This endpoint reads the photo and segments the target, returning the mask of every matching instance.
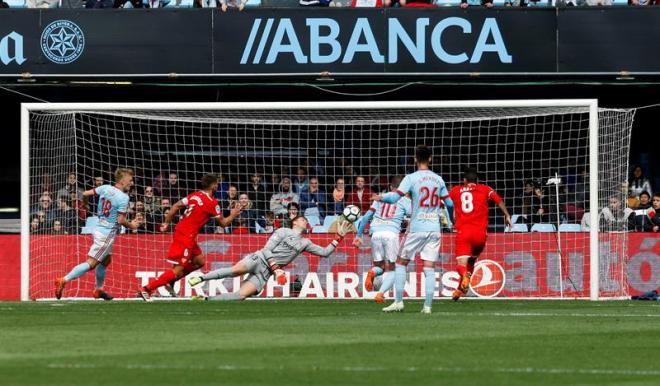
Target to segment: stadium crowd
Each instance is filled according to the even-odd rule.
[[[211,222],[204,228],[204,233],[270,233],[280,227],[288,227],[295,216],[302,214],[311,219],[312,225],[323,224],[326,217],[340,214],[346,205],[357,205],[363,214],[370,208],[372,194],[392,191],[397,188],[402,177],[397,175],[388,178],[375,167],[370,167],[367,174],[356,173],[351,165],[341,164],[328,175],[320,164],[297,167],[293,173],[274,173],[267,178],[258,170],[242,181],[228,181],[220,174],[220,184],[216,196],[222,209],[228,214],[229,210],[239,204],[243,209],[241,215],[228,227],[218,227]],[[579,175],[565,178],[558,196],[554,191],[554,187],[545,185],[541,181],[529,180],[523,182],[520,194],[510,197],[503,195],[515,218],[516,226],[523,226],[523,231],[532,230],[535,224],[556,224],[558,207],[560,222],[580,227],[580,231],[588,231],[590,227],[588,208],[589,197],[588,175],[584,169]],[[56,184],[48,174],[42,176],[38,187],[38,199],[32,203],[30,222],[31,234],[79,234],[95,215],[98,204],[93,196],[87,203],[81,199],[83,190],[109,183],[102,175],[96,175],[88,184],[80,184],[75,173],[69,173],[64,181]],[[635,166],[629,180],[620,185],[627,198],[626,203],[619,200],[624,194],[615,194],[607,198],[608,205],[601,209],[598,215],[600,229],[620,231],[658,232],[660,228],[660,192],[654,193],[650,182],[640,166]],[[133,233],[160,233],[159,227],[173,204],[197,188],[197,181],[182,181],[176,173],[162,173],[140,182],[130,190],[129,218],[141,218],[143,225]]]
[[[240,11],[252,6],[282,6],[271,2],[259,0],[9,0],[0,2],[0,8],[140,8],[191,8],[219,8],[223,11],[233,10]],[[560,0],[552,1],[530,0],[506,0],[500,1],[486,0],[350,0],[297,0],[297,4],[302,7],[342,7],[365,8],[404,7],[440,7],[456,5],[465,8],[473,6],[491,8],[496,6],[513,7],[544,6],[570,7],[575,6],[606,6],[625,5],[626,1],[608,0]],[[660,4],[660,0],[627,0],[627,6],[648,6]]]

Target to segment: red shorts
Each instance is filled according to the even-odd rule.
[[[487,234],[482,232],[466,230],[467,231],[459,231],[456,237],[455,244],[455,254],[457,257],[466,256],[471,256],[478,257],[482,252],[485,247],[487,239]]]
[[[171,245],[168,253],[167,260],[175,264],[186,266],[191,264],[192,258],[202,254],[202,250],[198,245],[195,239],[181,238],[175,237]]]

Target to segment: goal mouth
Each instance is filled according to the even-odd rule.
[[[288,201],[295,201],[312,226],[309,239],[322,246],[332,240],[331,225],[345,204],[356,203],[364,214],[371,203],[356,186],[362,176],[370,194],[391,190],[392,181],[414,171],[414,147],[423,142],[433,150],[432,169],[452,185],[460,184],[464,166],[476,166],[483,182],[493,187],[504,199],[518,223],[506,230],[501,216],[491,209],[488,242],[482,257],[502,265],[507,284],[495,298],[616,298],[630,294],[627,271],[627,237],[621,221],[603,223],[599,214],[614,198],[626,202],[622,184],[627,176],[630,133],[635,110],[597,108],[596,100],[568,100],[472,101],[309,102],[297,103],[129,103],[24,104],[22,126],[23,165],[22,174],[22,299],[53,297],[53,281],[87,257],[94,225],[94,208],[81,208],[77,194],[94,186],[96,176],[112,184],[112,170],[122,166],[135,170],[135,187],[130,193],[129,218],[142,213],[147,228],[117,236],[104,287],[117,298],[132,298],[137,288],[172,266],[165,261],[173,234],[156,230],[166,211],[181,198],[200,187],[198,181],[205,172],[223,175],[218,198],[225,211],[247,193],[251,213],[225,229],[208,225],[197,240],[207,258],[204,271],[230,265],[266,244],[271,229],[286,223]],[[328,260],[303,254],[286,269],[303,289],[267,283],[262,297],[291,297],[303,293],[303,298],[369,298],[362,282],[372,263],[373,245],[368,241],[362,249],[351,247],[351,235]],[[443,231],[436,275],[437,296],[446,297],[455,283],[454,232]],[[65,297],[89,297],[96,284],[93,271],[66,288]],[[410,266],[406,296],[422,297],[424,279],[419,263]],[[241,281],[228,279],[204,286],[204,291],[236,290]],[[323,195],[324,204],[308,193],[312,177]],[[183,297],[192,291],[182,282],[176,288]],[[533,182],[532,194],[525,193],[525,182]],[[344,179],[344,191],[337,188],[339,177]],[[560,184],[546,185],[556,175]],[[237,197],[232,196],[230,185],[236,185]],[[176,183],[169,184],[170,174],[175,174]],[[260,183],[251,184],[255,173]],[[74,184],[66,184],[72,174]]]

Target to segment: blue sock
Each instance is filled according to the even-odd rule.
[[[100,288],[99,289],[103,287],[107,268],[102,264],[98,264],[96,267],[96,273],[95,271],[96,281],[96,288]]]
[[[430,307],[432,306],[432,304],[435,288],[435,269],[433,268],[424,267],[423,271],[425,279],[425,300],[424,305]]]
[[[374,275],[379,276],[383,274],[383,270],[382,268],[377,266],[374,266],[370,269],[376,274]]]
[[[383,281],[380,289],[379,292],[385,293],[391,289],[394,284],[395,278],[395,272],[393,271],[384,272]]]
[[[395,302],[403,302],[403,294],[406,281],[406,266],[397,264],[395,266]]]
[[[87,262],[84,262],[74,267],[64,278],[67,282],[78,278],[91,269]]]

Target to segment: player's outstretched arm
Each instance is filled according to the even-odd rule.
[[[374,212],[373,208],[370,208],[360,220],[357,227],[357,235],[355,239],[353,241],[353,245],[357,247],[358,247],[362,244],[362,240],[366,226],[369,222],[373,216]]]
[[[230,226],[233,221],[236,217],[240,215],[242,208],[240,205],[235,205],[230,211],[230,215],[226,217],[221,217],[223,216],[216,217],[216,220],[218,224],[222,227],[226,227]]]
[[[327,257],[332,254],[341,241],[343,240],[345,236],[352,228],[352,223],[345,221],[340,224],[337,228],[337,233],[335,239],[329,244],[325,248],[315,244],[308,239],[307,239],[307,244],[305,248],[305,251],[321,257]]]
[[[179,210],[186,207],[186,206],[183,201],[179,200],[172,207],[165,217],[163,223],[160,228],[160,232],[165,232],[169,229],[169,225],[172,221]]]

